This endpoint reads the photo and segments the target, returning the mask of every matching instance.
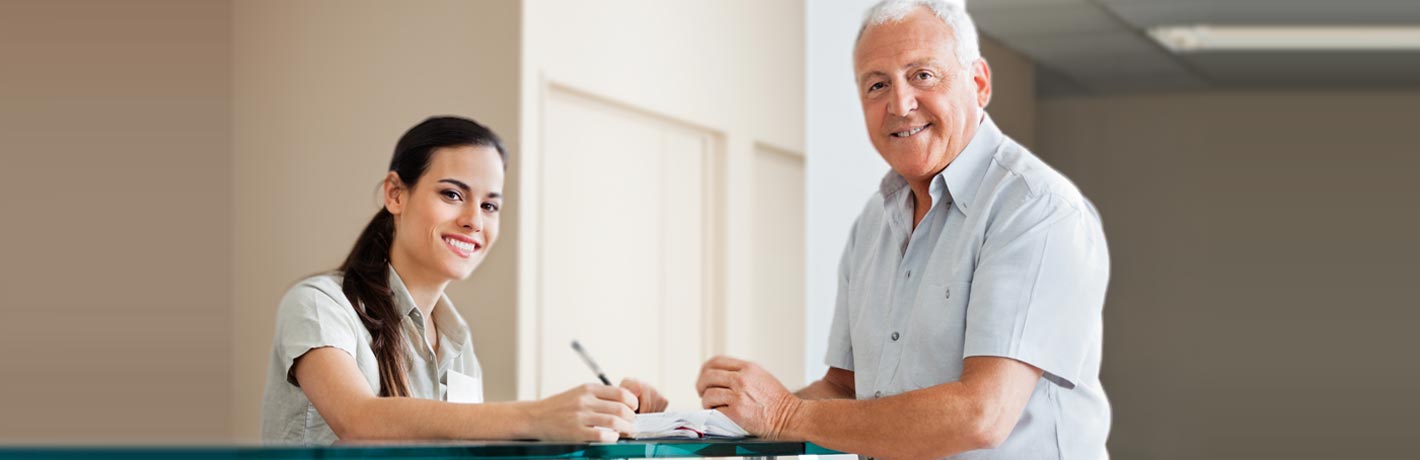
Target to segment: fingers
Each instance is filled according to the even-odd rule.
[[[638,413],[650,413],[663,411],[668,405],[667,399],[662,395],[652,386],[644,382],[631,378],[626,378],[620,382],[620,386],[626,389],[636,395],[640,406],[636,408]]]
[[[596,413],[609,415],[621,418],[630,421],[634,420],[635,414],[631,408],[623,403],[618,401],[597,400],[588,403],[586,407]]]
[[[730,405],[733,401],[736,393],[726,388],[708,388],[701,396],[702,400],[702,407],[706,409],[712,409]]]
[[[583,424],[592,427],[604,427],[613,430],[617,433],[631,434],[634,430],[634,426],[632,422],[620,417],[607,414],[589,414],[583,417]]]
[[[668,406],[668,399],[656,392],[653,388],[650,394],[645,400],[641,409],[644,412],[663,412]]]
[[[617,431],[603,428],[588,427],[578,431],[576,435],[576,439],[581,442],[612,443],[616,442],[620,435]]]
[[[625,378],[617,385],[639,395],[644,387],[646,386],[645,383],[633,378]]]
[[[619,387],[635,395],[638,404],[632,408],[639,413],[647,402],[647,390],[651,387],[638,380],[630,378],[625,378],[619,383]]]
[[[709,369],[720,369],[734,371],[742,370],[749,362],[727,356],[722,355],[711,358],[702,367],[702,371]]]
[[[582,387],[598,399],[620,403],[634,410],[639,407],[639,401],[637,396],[625,388],[593,384],[586,384]]]
[[[708,388],[716,387],[729,388],[738,388],[737,382],[739,377],[739,372],[713,368],[707,368],[701,372],[696,384],[697,392],[703,395]]]

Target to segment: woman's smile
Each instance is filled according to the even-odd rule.
[[[455,234],[445,234],[442,239],[446,247],[460,257],[466,259],[470,257],[475,253],[482,249],[483,245],[479,242],[466,236]]]

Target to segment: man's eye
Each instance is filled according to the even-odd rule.
[[[875,91],[884,87],[886,86],[881,82],[879,82],[871,85],[868,89],[869,92],[874,91]]]
[[[451,190],[442,191],[442,195],[446,198],[453,200],[461,200],[462,196],[458,192]]]
[[[932,74],[928,72],[923,71],[916,74],[916,77],[920,80],[927,80],[931,78],[932,78]]]
[[[485,211],[492,212],[498,212],[500,208],[497,204],[493,203],[485,203],[481,206]]]

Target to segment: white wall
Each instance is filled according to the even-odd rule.
[[[806,140],[806,232],[805,382],[820,378],[827,370],[824,359],[837,289],[837,266],[850,228],[858,213],[888,168],[873,148],[866,136],[861,108],[853,82],[852,47],[864,13],[877,0],[851,0],[828,2],[806,0]]]
[[[717,351],[754,359],[784,353],[786,335],[761,333],[762,315],[754,310],[754,236],[754,155],[758,144],[794,154],[803,153],[803,5],[799,0],[670,2],[653,0],[579,1],[525,0],[522,52],[522,138],[525,147],[524,200],[530,204],[522,222],[525,235],[576,229],[540,228],[532,208],[540,199],[536,179],[541,121],[547,85],[557,85],[715,133],[723,150],[723,195],[715,199],[727,205],[712,229],[722,241],[718,277],[723,282],[717,301],[724,306],[722,321],[725,326]],[[530,262],[538,260],[536,241],[529,237],[520,248],[524,262],[519,271],[520,382],[519,396],[535,397],[536,344],[528,329],[537,324],[536,312],[538,268]],[[614,225],[617,213],[640,212],[634,197],[622,197],[600,225]],[[792,368],[789,383],[798,380],[797,360],[789,359]],[[791,348],[804,341],[799,337],[791,337]],[[802,307],[790,306],[798,315]]]
[[[806,246],[805,379],[809,381],[822,377],[828,367],[823,363],[837,289],[837,266],[851,225],[888,168],[867,139],[860,103],[853,82],[852,48],[865,11],[877,0],[852,0],[828,2],[806,0],[806,144],[807,220]],[[981,40],[983,55],[992,66],[994,95],[988,111],[1005,133],[1028,145],[1034,140],[1035,119],[1034,65],[1021,55],[983,36]]]

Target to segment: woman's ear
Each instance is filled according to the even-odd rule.
[[[406,203],[408,198],[407,190],[395,171],[390,171],[385,178],[382,187],[382,193],[385,209],[393,215],[398,216],[402,213],[403,207]]]

